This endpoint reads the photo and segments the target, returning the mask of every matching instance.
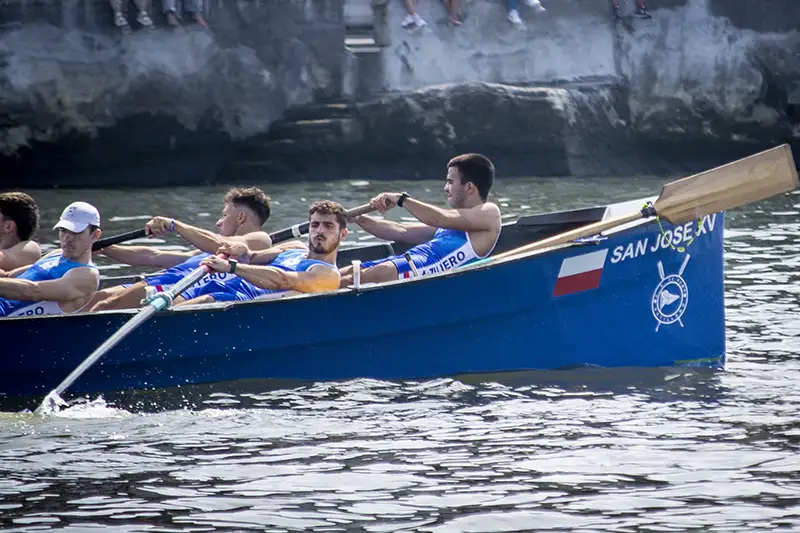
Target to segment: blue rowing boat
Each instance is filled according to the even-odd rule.
[[[676,227],[663,220],[634,221],[594,238],[428,276],[313,295],[288,295],[277,299],[176,308],[159,312],[91,367],[71,386],[71,394],[147,389],[258,379],[318,381],[365,377],[392,380],[584,366],[617,367],[709,366],[725,367],[725,326],[723,284],[723,211]],[[44,396],[104,341],[129,320],[135,311],[113,311],[65,316],[0,319],[1,358],[0,399]],[[504,226],[498,252],[591,222],[606,219],[641,208],[644,199],[607,206],[531,216]],[[359,248],[341,253],[346,260],[359,256]],[[375,249],[365,249],[367,258]]]

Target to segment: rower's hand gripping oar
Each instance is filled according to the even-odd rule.
[[[34,412],[38,414],[53,412],[63,401],[59,397],[74,381],[98,360],[143,323],[156,313],[170,307],[174,299],[212,270],[208,266],[201,266],[185,277],[170,290],[153,296],[147,305],[142,309],[113,335],[106,340],[63,380],[56,388],[49,392]],[[274,243],[288,240],[308,232],[309,224],[308,222],[270,234]],[[347,211],[347,218],[351,219],[374,210],[369,204],[365,204]],[[217,254],[224,259],[228,257],[224,254]]]
[[[594,223],[529,244],[468,265],[475,266],[572,242],[578,239],[600,234],[606,230],[645,218],[660,216],[676,226],[714,213],[739,207],[794,190],[799,186],[798,175],[789,145],[785,144],[701,173],[678,180],[664,185],[655,204],[646,206],[637,212],[611,219]]]

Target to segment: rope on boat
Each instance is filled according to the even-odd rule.
[[[693,233],[691,239],[687,242],[685,246],[676,246],[672,243],[672,239],[668,239],[660,218],[656,213],[655,217],[659,227],[663,240],[674,250],[680,253],[684,253],[686,250],[692,243],[699,234],[702,228],[702,218],[697,218],[697,229]],[[642,208],[645,209],[652,206],[652,202],[646,202]]]

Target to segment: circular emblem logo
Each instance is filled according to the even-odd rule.
[[[651,301],[651,309],[654,316],[659,323],[667,325],[678,322],[686,310],[688,303],[688,287],[683,278],[676,274],[671,274],[664,277],[659,283],[654,291]]]

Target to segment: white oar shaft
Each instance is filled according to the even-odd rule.
[[[149,305],[128,322],[113,335],[105,341],[77,367],[51,392],[60,395],[80,376],[100,358],[113,348],[122,340],[160,309],[155,305]]]
[[[77,367],[54,389],[46,396],[35,412],[40,413],[48,409],[50,404],[78,379],[88,369],[98,360],[112,349],[122,340],[147,320],[154,314],[171,306],[174,299],[208,273],[209,269],[204,266],[197,269],[184,278],[169,291],[165,293],[161,293],[114,334],[105,341],[96,349]],[[220,254],[220,257],[227,258],[226,254]]]

